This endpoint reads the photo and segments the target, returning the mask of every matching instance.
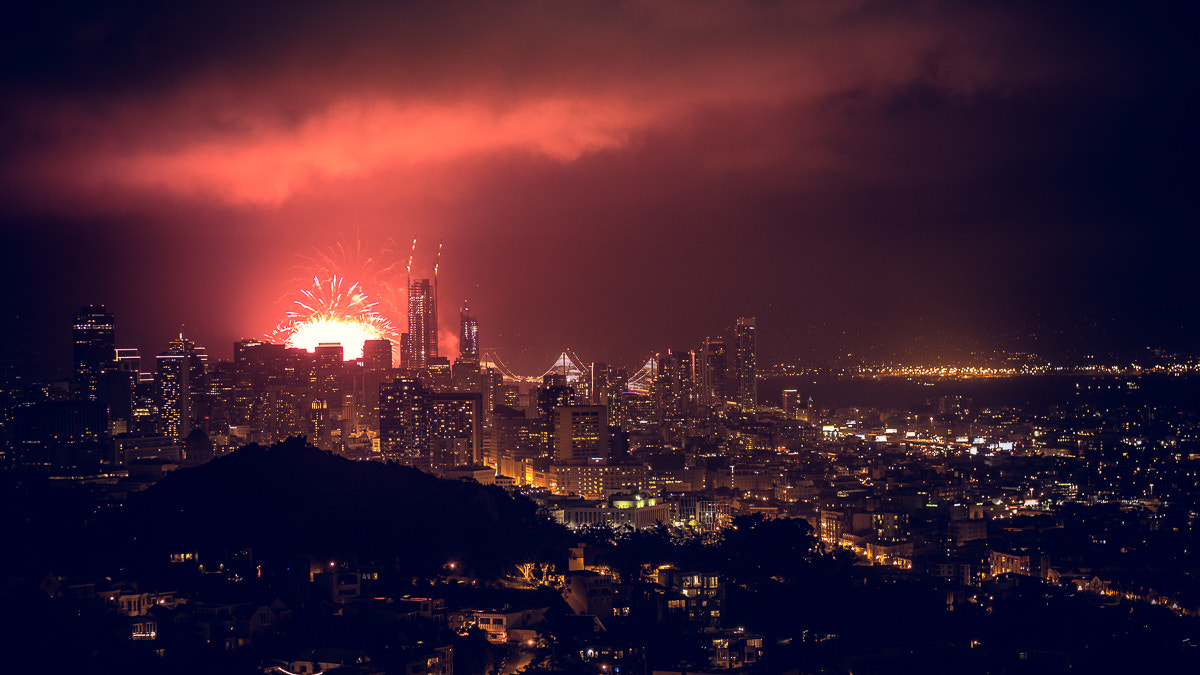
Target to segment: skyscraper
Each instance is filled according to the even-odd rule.
[[[666,441],[680,447],[684,445],[688,424],[693,410],[694,384],[693,372],[694,360],[694,352],[668,352],[658,357],[658,371],[654,385],[657,402],[660,427]]]
[[[426,368],[432,359],[438,356],[438,330],[436,300],[436,292],[429,279],[419,279],[410,281],[408,303],[408,335],[402,339],[402,368],[416,370]]]
[[[477,319],[472,315],[465,303],[460,315],[460,325],[459,340],[460,360],[479,361],[479,353]]]
[[[168,349],[157,357],[156,379],[163,425],[161,432],[177,441],[183,441],[192,430],[194,418],[200,411],[200,402],[203,396],[205,369],[207,357],[204,349],[180,335],[179,339],[170,343]]]
[[[381,453],[384,460],[412,464],[419,460],[428,451],[428,413],[426,401],[429,393],[417,378],[401,376],[381,385],[379,396],[379,425]]]
[[[754,411],[757,403],[756,328],[756,322],[754,317],[744,317],[738,319],[735,329],[734,341],[735,357],[734,377],[735,391],[738,403],[744,411]]]
[[[363,367],[361,375],[361,421],[369,428],[378,430],[379,420],[379,399],[380,387],[386,379],[393,364],[392,344],[390,340],[365,340],[363,351]]]
[[[101,374],[104,370],[115,367],[116,354],[114,316],[106,312],[104,305],[90,305],[82,308],[80,312],[73,317],[73,347],[74,377],[84,397],[90,400],[97,400]]]
[[[727,361],[726,344],[723,338],[706,338],[701,349],[696,356],[696,366],[698,374],[698,398],[700,403],[709,406],[723,404],[727,399]]]
[[[382,371],[391,368],[393,364],[392,345],[391,341],[386,339],[379,339],[377,340],[365,340],[363,350],[363,367],[370,371]]]

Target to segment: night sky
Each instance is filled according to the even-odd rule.
[[[650,352],[690,348],[745,315],[758,317],[762,361],[824,357],[870,349],[883,354],[978,345],[1135,351],[1150,346],[1196,351],[1200,336],[1195,229],[1197,88],[1194,19],[1179,2],[544,2],[238,2],[8,3],[0,20],[0,222],[3,238],[5,340],[34,361],[69,361],[70,317],[83,304],[103,303],[117,316],[118,345],[140,347],[144,358],[163,350],[180,326],[217,356],[229,358],[233,341],[271,332],[312,261],[326,254],[351,268],[392,240],[401,261],[417,236],[416,271],[427,276],[440,240],[441,323],[452,331],[463,298],[478,317],[481,343],[518,371],[539,372],[567,345],[585,359],[637,366]]]

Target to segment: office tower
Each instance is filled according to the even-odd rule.
[[[610,453],[609,430],[607,424],[607,411],[604,406],[568,406],[559,406],[554,411],[554,458],[556,462],[571,463],[607,463]]]
[[[206,404],[203,422],[205,432],[226,433],[234,419],[236,403],[235,395],[237,375],[236,364],[230,361],[217,361],[206,366],[205,381],[205,394]],[[187,455],[188,459],[196,459],[195,453]]]
[[[96,400],[104,404],[108,412],[109,426],[111,435],[129,431],[129,421],[132,416],[132,409],[134,397],[134,389],[137,384],[137,373],[114,368],[102,372],[98,380]]]
[[[379,392],[379,422],[381,451],[384,459],[424,468],[445,467],[474,463],[482,460],[482,395],[478,393],[436,393],[424,386],[417,377],[401,376],[381,384]]]
[[[161,409],[159,392],[156,380],[158,373],[148,373],[153,377],[149,380],[141,380],[135,383],[132,393],[132,405],[130,418],[127,422],[127,431],[135,434],[151,435],[159,433],[161,425]]]
[[[657,403],[653,396],[632,391],[625,391],[620,394],[621,401],[620,410],[621,416],[616,419],[624,432],[641,436],[645,441],[656,428],[657,418]]]
[[[602,363],[593,363],[590,368],[589,379],[591,383],[591,404],[605,406],[609,412],[608,424],[616,424],[620,418],[621,393],[625,390],[629,375],[625,369]]]
[[[363,348],[363,364],[364,368],[370,371],[381,371],[392,367],[393,363],[393,354],[391,341],[386,339],[380,339],[376,340],[365,340]]]
[[[408,332],[403,340],[402,367],[411,370],[418,370],[426,368],[434,358],[438,357],[438,330],[435,288],[427,278],[410,281],[408,303]]]
[[[795,389],[785,389],[782,393],[782,408],[785,415],[795,415],[799,408],[798,402],[799,400],[799,392]]]
[[[382,338],[381,340],[367,340],[364,344],[361,392],[361,411],[362,423],[368,428],[377,431],[379,422],[379,398],[380,386],[386,379],[393,363],[392,342]]]
[[[234,361],[238,386],[252,386],[257,389],[282,386],[286,383],[291,383],[295,368],[291,369],[293,375],[289,376],[287,353],[289,350],[284,345],[267,343],[259,340],[248,339],[234,343]],[[307,359],[307,352],[301,350],[290,350],[303,353]],[[308,386],[307,377],[303,385]]]
[[[757,386],[756,377],[757,373],[756,356],[756,322],[754,317],[744,318],[738,319],[735,329],[734,342],[734,357],[735,361],[734,374],[735,393],[737,402],[744,411],[754,411],[757,403]]]
[[[658,408],[658,418],[665,440],[680,447],[684,446],[688,425],[691,415],[694,392],[694,352],[669,352],[659,356],[658,363],[659,370],[654,383]]]
[[[448,467],[472,464],[482,461],[482,410],[483,398],[481,393],[451,393],[441,394],[433,393],[426,397],[429,446],[429,462],[432,467]]]
[[[471,315],[468,307],[465,304],[460,314],[459,349],[460,353],[459,359],[465,361],[479,361],[478,329],[476,317]]]
[[[402,376],[380,384],[379,403],[379,428],[382,459],[413,465],[428,449],[428,431],[426,399],[429,393],[416,377]]]
[[[436,393],[448,393],[454,391],[454,384],[453,367],[447,357],[432,357],[419,373],[423,383],[431,390]]]
[[[495,452],[488,459],[493,462],[501,459],[528,460],[538,456],[543,449],[540,445],[536,436],[535,420],[527,418],[525,411],[501,404],[495,409],[494,424],[491,436]]]
[[[699,402],[707,406],[723,404],[728,399],[727,384],[727,366],[726,343],[723,338],[706,338],[701,349],[697,354],[698,390],[697,394]]]
[[[192,430],[195,419],[201,411],[200,403],[203,395],[206,360],[205,350],[180,335],[178,339],[169,343],[168,349],[157,357],[156,381],[164,435],[178,441],[184,440]]]
[[[140,360],[140,355],[137,348],[117,348],[115,351],[116,369],[122,372],[127,372],[133,374],[135,382],[140,380],[141,367]]]
[[[539,416],[548,422],[552,419],[555,409],[562,406],[572,406],[576,404],[575,388],[566,385],[565,377],[554,375],[543,376],[544,385],[537,390],[537,400],[536,405]]]
[[[339,408],[341,399],[345,388],[343,380],[345,372],[344,351],[343,346],[339,343],[319,343],[313,353],[313,373],[312,386],[314,394],[326,400],[327,405],[332,408]]]
[[[140,356],[136,348],[116,348],[115,358],[110,367],[103,371],[99,379],[97,399],[106,405],[109,413],[110,435],[134,431],[133,416],[135,391],[142,378],[140,363]]]
[[[103,371],[114,367],[116,354],[114,316],[106,312],[104,305],[90,305],[82,308],[73,318],[73,346],[74,377],[84,398],[97,401],[100,376]]]

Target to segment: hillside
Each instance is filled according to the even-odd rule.
[[[482,576],[494,575],[550,543],[557,527],[537,517],[533,503],[509,496],[500,488],[469,482],[443,480],[410,467],[346,460],[292,439],[269,448],[252,445],[196,468],[171,474],[145,492],[131,497],[121,520],[132,547],[156,555],[174,551],[253,549],[256,561],[291,560],[304,556],[396,564],[415,575],[435,572],[451,559]]]

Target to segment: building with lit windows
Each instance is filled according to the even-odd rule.
[[[382,458],[426,469],[468,465],[482,461],[482,396],[477,393],[435,393],[426,388],[417,377],[400,376],[379,385],[379,404],[380,446]]]
[[[115,323],[113,315],[107,312],[104,305],[90,305],[82,308],[73,318],[73,354],[74,378],[84,398],[94,401],[98,399],[99,384],[102,373],[106,370],[115,367],[116,350],[115,345]]]
[[[719,405],[727,400],[727,361],[725,340],[721,338],[706,338],[701,349],[695,355],[698,379],[697,386],[698,401],[705,406]]]
[[[559,462],[606,463],[610,456],[610,441],[607,423],[607,412],[604,406],[581,406],[565,405],[554,408],[553,415],[554,458]]]
[[[386,460],[410,464],[419,459],[428,446],[428,433],[426,397],[429,393],[416,377],[402,376],[380,384],[379,403],[379,431],[381,455]]]
[[[438,355],[438,337],[437,304],[435,287],[429,279],[415,279],[409,283],[408,312],[408,332],[402,336],[402,369],[417,370],[427,368]]]
[[[735,327],[734,342],[734,353],[735,365],[733,374],[734,378],[734,386],[737,402],[743,410],[752,411],[756,408],[757,402],[756,322],[755,317],[743,318],[739,318]]]
[[[641,464],[556,464],[551,467],[554,480],[556,494],[567,495],[572,494],[589,499],[603,499],[608,495],[618,492],[635,493],[645,490],[647,481],[647,468]]]
[[[393,349],[391,340],[381,339],[364,341],[361,378],[361,397],[360,412],[363,426],[377,431],[379,422],[379,397],[380,385],[385,381],[393,364]]]
[[[669,352],[658,357],[658,372],[654,382],[654,390],[656,394],[660,427],[666,442],[680,447],[684,445],[689,423],[692,418],[695,374],[694,369],[695,361],[693,352]]]
[[[657,580],[660,585],[680,594],[683,600],[681,609],[685,611],[689,621],[711,628],[720,628],[725,601],[725,585],[721,576],[712,571],[704,572],[692,570],[684,571],[669,567],[658,569]]]
[[[482,395],[478,393],[447,393],[443,394],[431,394],[426,397],[429,446],[430,466],[443,467],[474,464],[482,461]]]
[[[470,314],[469,308],[465,304],[460,314],[459,349],[459,360],[478,362],[480,357],[478,338],[478,327],[476,317]]]
[[[989,571],[991,578],[1005,574],[1011,574],[1044,578],[1049,567],[1049,562],[1046,557],[1038,552],[1025,549],[1007,550],[994,550],[990,552],[990,564]]]
[[[576,528],[595,526],[621,527],[630,526],[639,529],[651,527],[659,523],[670,522],[670,506],[656,498],[640,494],[616,494],[604,501],[563,506],[554,510],[553,515],[556,521],[568,527]]]
[[[205,350],[181,335],[169,344],[168,349],[157,356],[156,381],[163,434],[177,441],[183,441],[193,429],[197,416],[202,413],[200,403],[203,397],[207,357]]]

